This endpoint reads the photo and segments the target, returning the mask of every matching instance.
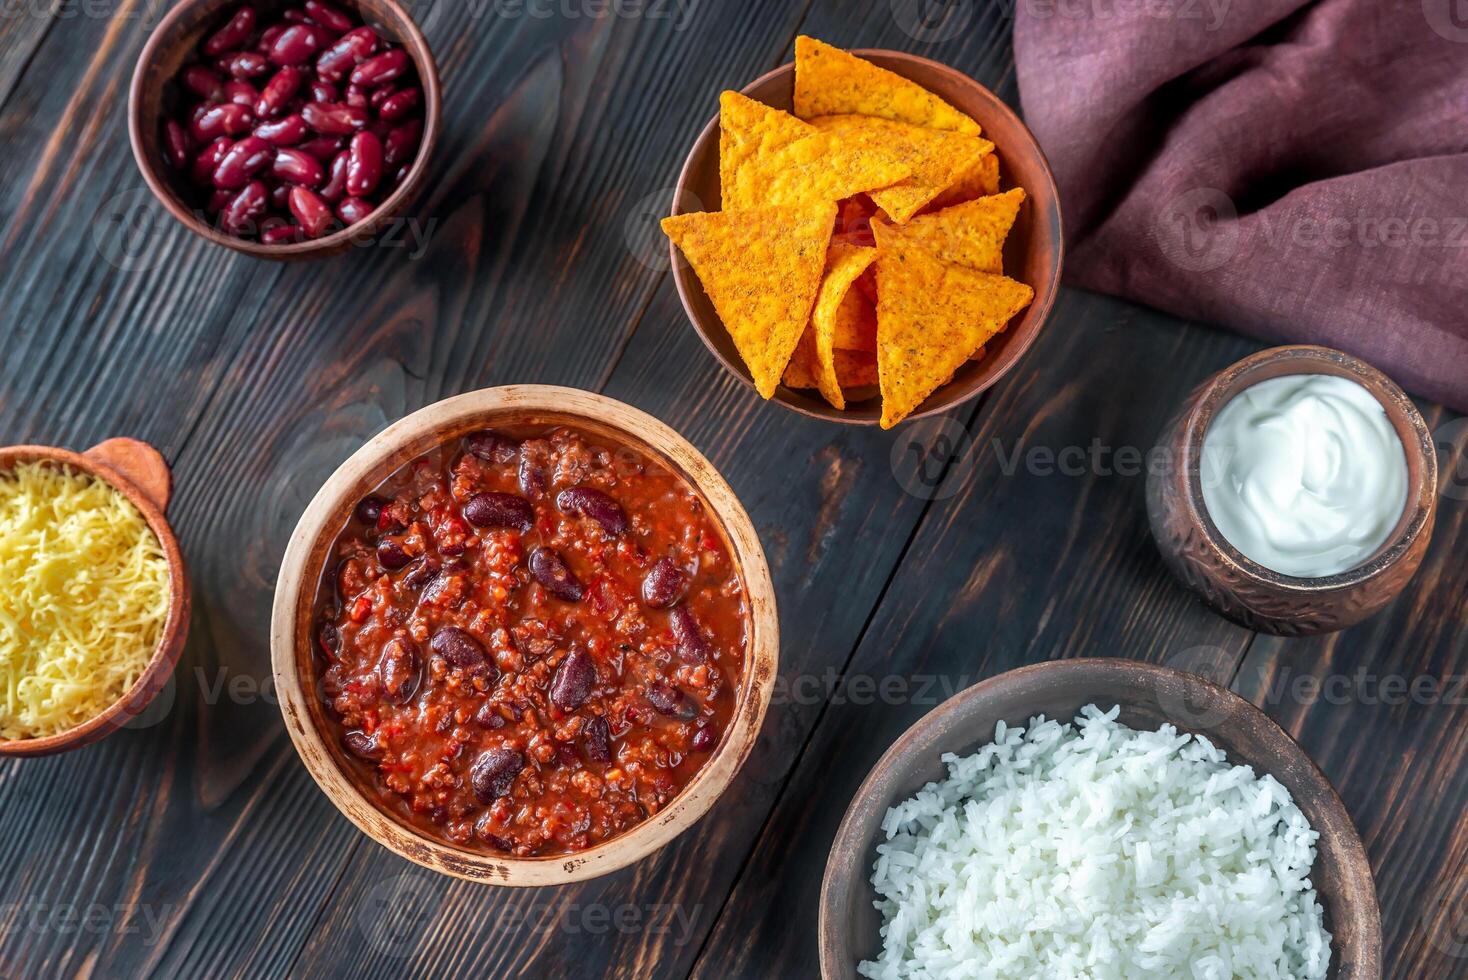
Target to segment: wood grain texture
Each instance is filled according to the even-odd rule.
[[[869,761],[945,691],[1007,667],[1052,657],[1109,654],[1160,660],[1224,679],[1264,677],[1364,663],[1405,672],[1464,673],[1464,505],[1445,506],[1420,582],[1383,615],[1335,641],[1304,647],[1266,643],[1204,611],[1164,574],[1144,527],[1141,475],[1004,473],[1015,447],[1148,446],[1187,387],[1255,345],[1114,301],[1071,292],[1022,366],[958,422],[980,450],[951,464],[940,418],[890,434],[821,425],[757,401],[705,353],[676,302],[655,217],[665,213],[679,163],[718,95],[787,60],[800,29],[837,44],[896,47],[956,65],[1015,102],[1005,4],[948,4],[965,22],[912,20],[935,5],[904,1],[659,5],[668,17],[505,15],[487,0],[420,4],[448,93],[444,137],[407,243],[363,248],[318,265],[266,265],[205,245],[152,209],[127,151],[123,102],[157,0],[116,0],[112,16],[0,20],[0,443],[35,441],[80,448],[122,434],[158,445],[176,472],[171,518],[193,570],[196,624],[173,686],[134,729],[72,755],[0,765],[0,976],[811,975],[815,956],[813,897],[834,825]],[[267,626],[276,570],[290,529],[327,474],[386,423],[447,394],[511,380],[598,388],[662,417],[714,460],[754,518],[773,569],[783,617],[782,681],[755,754],[714,812],[662,853],[620,873],[573,888],[510,893],[432,877],[360,837],[314,786],[287,741],[268,684]],[[1461,977],[1467,960],[1435,952],[1462,929],[1468,867],[1461,709],[1268,704],[1340,786],[1376,861],[1395,976]],[[933,685],[874,705],[861,677]]]

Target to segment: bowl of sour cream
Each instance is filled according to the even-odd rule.
[[[1194,393],[1166,428],[1160,444],[1170,465],[1151,468],[1146,500],[1153,533],[1168,567],[1216,611],[1250,628],[1282,635],[1303,635],[1340,630],[1370,616],[1392,600],[1415,574],[1427,547],[1435,517],[1437,473],[1433,438],[1415,405],[1397,385],[1369,364],[1335,349],[1292,345],[1259,352],[1214,375]]]

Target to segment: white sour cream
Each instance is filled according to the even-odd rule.
[[[1408,471],[1404,447],[1380,404],[1362,385],[1344,378],[1319,374],[1286,376],[1261,382],[1240,392],[1217,413],[1205,435],[1200,471],[1205,505],[1219,531],[1239,551],[1257,563],[1281,574],[1308,579],[1341,573],[1365,563],[1388,539],[1407,505]]]

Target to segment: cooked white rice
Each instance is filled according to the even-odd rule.
[[[1309,875],[1318,835],[1276,779],[1227,762],[1224,753],[1202,737],[1180,734],[1169,724],[1156,731],[1134,731],[1092,705],[1084,708],[1073,726],[1037,716],[1026,730],[998,724],[993,742],[971,757],[943,756],[950,775],[887,812],[872,881],[885,919],[882,956],[859,965],[862,975],[879,980],[902,978],[1083,978],[1228,980],[1232,978],[1325,978],[1332,942]]]

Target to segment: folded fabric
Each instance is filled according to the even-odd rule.
[[[1325,344],[1364,357],[1414,393],[1468,412],[1468,0],[1038,0],[1017,5],[1014,43],[1023,112],[1049,157],[1059,186],[1068,236],[1067,279],[1075,285],[1131,298],[1184,317],[1222,323],[1267,340]]]

